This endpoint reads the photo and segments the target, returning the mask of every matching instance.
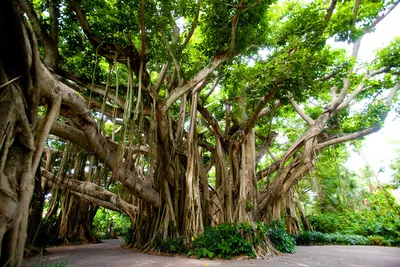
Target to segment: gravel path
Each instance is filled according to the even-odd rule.
[[[193,267],[200,266],[279,266],[285,267],[294,266],[301,266],[305,267],[312,266],[351,266],[353,267],[360,266],[400,267],[400,248],[388,247],[362,246],[298,246],[295,254],[272,258],[245,260],[215,260],[203,259],[199,260],[192,258],[177,256],[171,257],[138,253],[119,247],[124,241],[116,239],[117,240],[105,240],[99,244],[56,247],[47,249],[52,254],[38,258],[33,258],[24,261],[24,266],[33,266],[42,261],[47,263],[62,262],[67,263],[68,266],[83,266],[87,267],[92,266],[98,267],[107,266],[136,267],[143,266],[189,266]]]

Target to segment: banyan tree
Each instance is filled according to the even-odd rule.
[[[133,232],[130,246],[144,250],[152,250],[154,238],[184,237],[187,243],[207,226],[236,222],[254,223],[285,219],[288,232],[309,227],[296,191],[296,184],[312,170],[320,152],[327,147],[358,139],[379,130],[397,98],[399,87],[400,40],[396,39],[388,46],[378,51],[374,61],[362,62],[357,56],[364,37],[398,5],[399,1],[258,1],[189,0],[169,1],[4,0],[0,5],[1,56],[0,67],[0,196],[0,262],[21,263],[25,244],[35,246],[37,228],[43,217],[54,218],[53,230],[67,243],[79,239],[89,243],[98,241],[91,234],[91,222],[99,206],[126,214],[131,218]],[[327,45],[333,40],[352,44],[351,53]],[[44,215],[43,202],[47,194],[49,207]],[[274,253],[274,248],[267,244],[264,251]],[[112,186],[120,188],[117,193],[110,191]]]

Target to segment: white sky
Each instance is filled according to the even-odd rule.
[[[392,160],[396,156],[394,144],[389,141],[400,140],[400,119],[395,117],[394,113],[391,113],[386,120],[384,128],[378,132],[367,136],[363,143],[363,147],[360,153],[361,154],[353,153],[347,163],[348,168],[355,171],[364,167],[367,163],[371,165],[374,170],[378,175],[379,181],[384,182],[389,182],[392,177],[392,172],[390,168],[390,164]],[[374,58],[374,51],[389,44],[392,39],[396,36],[400,36],[400,7],[398,6],[377,26],[376,31],[365,36],[361,45],[359,56],[361,60],[369,61]],[[381,168],[382,168],[386,171],[378,173]]]

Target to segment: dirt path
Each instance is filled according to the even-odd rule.
[[[62,247],[50,248],[47,250],[52,254],[39,258],[35,258],[24,261],[24,266],[32,266],[40,261],[44,261],[48,263],[61,262],[68,263],[68,266],[94,266],[98,267],[105,266],[137,267],[142,266],[189,266],[193,267],[200,266],[280,266],[284,267],[295,266],[301,266],[305,267],[310,266],[367,266],[400,267],[400,248],[386,247],[358,246],[323,246],[297,247],[296,254],[279,257],[249,260],[210,260],[206,259],[198,260],[193,258],[181,257],[170,257],[137,253],[120,247],[122,240],[105,240],[104,243],[91,245],[66,246]]]

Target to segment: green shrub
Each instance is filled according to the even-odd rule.
[[[132,240],[133,236],[133,232],[132,228],[128,228],[130,229],[125,229],[125,231],[121,232],[121,234],[125,243],[126,244],[130,244],[130,243]]]
[[[187,253],[188,249],[184,242],[184,238],[183,237],[175,238],[177,239],[171,238],[167,238],[167,240],[162,240],[161,235],[160,233],[157,233],[155,240],[155,247],[158,251],[166,253],[176,253],[183,254]]]
[[[189,254],[194,255],[198,258],[206,257],[211,258],[218,257],[230,259],[232,256],[241,255],[247,255],[250,257],[255,257],[254,245],[252,240],[258,240],[258,239],[255,227],[247,224],[244,223],[240,224],[222,224],[215,227],[207,227],[203,234],[199,234],[192,242],[192,249]]]
[[[389,238],[390,239],[386,239],[386,240],[389,245],[389,246],[393,246],[400,247],[400,238],[395,239]]]
[[[391,244],[387,241],[386,241],[384,237],[375,235],[373,236],[369,236],[368,238],[369,242],[373,245],[382,246],[388,246]]]
[[[373,194],[368,194],[365,200],[368,205],[361,207],[356,211],[352,210],[347,210],[343,207],[338,210],[328,211],[321,213],[317,213],[308,217],[315,230],[324,233],[338,233],[348,235],[360,235],[366,237],[372,236],[373,244],[384,245],[399,246],[400,232],[400,207],[389,193],[383,188]],[[379,238],[374,237],[379,236]]]
[[[305,231],[292,236],[295,238],[296,245],[317,245],[328,244],[330,243],[330,239],[328,242],[326,234],[324,234],[320,232],[312,232]]]
[[[233,256],[244,255],[251,257],[256,257],[256,247],[265,245],[265,241],[268,237],[276,249],[284,253],[295,253],[295,243],[294,238],[289,235],[285,232],[285,226],[283,222],[275,221],[269,226],[263,223],[259,223],[255,225],[251,225],[246,223],[238,223],[223,224],[213,227],[207,227],[202,234],[193,237],[191,244],[185,245],[183,236],[176,239],[170,238],[162,241],[161,234],[157,234],[154,241],[155,249],[161,252],[168,253],[185,253],[196,256],[198,258],[208,258],[212,259],[216,257],[231,259]],[[132,236],[128,234],[127,237]]]
[[[277,250],[286,253],[295,253],[295,242],[293,238],[284,231],[285,227],[283,222],[275,221],[277,222],[272,222],[270,226],[268,226],[263,223],[259,223],[253,226],[246,223],[234,224],[222,224],[215,227],[209,227],[205,229],[204,233],[197,236],[192,243],[192,248],[189,252],[189,255],[194,255],[198,258],[206,257],[211,258],[217,257],[226,258],[230,258],[237,255],[246,255],[250,257],[255,257],[255,247],[264,245],[264,241],[268,238]]]
[[[279,251],[285,253],[294,253],[295,251],[295,246],[296,244],[294,238],[288,234],[285,230],[285,226],[283,222],[281,221],[274,221],[269,225],[268,232],[268,236],[269,240],[273,243],[275,248]]]
[[[351,235],[336,233],[332,233],[310,232],[306,231],[300,233],[293,236],[296,241],[296,245],[327,245],[331,244],[340,245],[367,245],[371,244],[370,240],[364,236],[356,235]]]

